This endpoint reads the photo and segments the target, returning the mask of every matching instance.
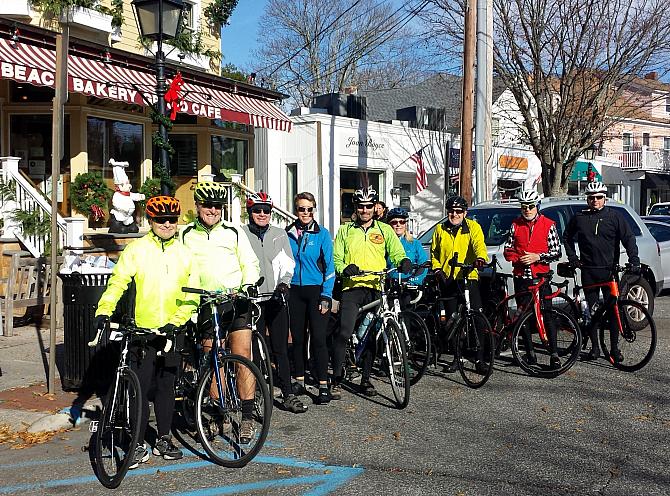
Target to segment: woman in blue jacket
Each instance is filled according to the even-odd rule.
[[[428,256],[421,243],[410,234],[407,230],[408,211],[403,208],[392,208],[387,215],[387,223],[392,227],[399,238],[407,256],[413,264],[422,264],[428,260]],[[424,269],[415,275],[403,275],[403,280],[413,285],[418,285],[422,284],[428,270]],[[387,264],[388,268],[395,267],[387,257]]]
[[[328,230],[318,224],[314,219],[316,202],[312,193],[304,192],[296,195],[294,202],[295,211],[298,219],[286,228],[296,265],[291,283],[289,300],[290,326],[293,346],[294,370],[295,379],[294,394],[305,394],[304,380],[305,370],[304,347],[307,325],[310,330],[310,353],[315,365],[314,372],[319,383],[319,393],[316,400],[316,404],[327,404],[333,397],[328,387],[327,372],[329,355],[326,343],[327,329],[335,279],[332,241]]]

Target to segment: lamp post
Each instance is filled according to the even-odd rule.
[[[162,46],[164,40],[172,39],[177,36],[182,23],[183,4],[182,0],[133,0],[132,3],[141,36],[156,41],[157,47],[155,55],[156,87],[156,94],[157,98],[156,109],[160,119],[158,123],[159,135],[163,144],[168,144],[168,132],[164,121],[166,114],[166,103],[164,97],[167,90],[165,72],[165,56]],[[168,181],[170,173],[169,160],[169,155],[167,147],[158,145],[158,160],[165,174],[161,177],[161,194],[168,195],[169,191]],[[156,164],[156,157],[154,157],[153,163]]]

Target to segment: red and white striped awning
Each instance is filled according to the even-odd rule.
[[[287,115],[272,102],[191,83],[185,82],[182,87],[183,98],[180,107],[180,111],[193,115],[290,132],[291,122]],[[70,54],[68,61],[68,91],[140,105],[146,104],[143,97],[152,102],[156,101],[155,87],[156,79],[153,74],[122,67],[114,64],[77,56]],[[55,79],[55,51],[23,43],[0,39],[0,78],[9,79],[39,86],[53,87]]]

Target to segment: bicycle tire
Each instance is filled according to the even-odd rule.
[[[210,389],[214,369],[210,364],[201,377],[198,387],[196,406],[196,423],[199,440],[210,459],[219,465],[230,468],[240,468],[249,463],[261,449],[266,439],[270,424],[272,411],[271,398],[264,378],[257,366],[245,357],[229,354],[218,357],[221,376],[225,381],[223,386],[224,398],[222,402],[215,400],[210,401]],[[240,432],[242,425],[242,402],[239,397],[238,377],[243,367],[254,379],[254,391],[247,391],[253,398],[254,405],[251,418],[254,428],[253,438],[250,443],[242,444],[240,440]]]
[[[400,311],[398,319],[403,331],[403,336],[408,338],[406,349],[410,367],[410,385],[415,385],[424,375],[429,364],[431,356],[431,342],[430,333],[426,324],[416,312],[408,310]]]
[[[404,337],[401,333],[400,328],[396,320],[386,319],[382,324],[383,329],[382,331],[386,336],[385,344],[386,362],[388,369],[388,375],[395,400],[396,408],[403,409],[409,404],[410,394],[410,377],[408,360]]]
[[[555,327],[557,335],[557,347],[556,352],[561,360],[561,365],[557,368],[551,368],[551,352],[547,344],[542,341],[536,328],[536,315],[531,309],[522,315],[514,329],[512,337],[512,351],[514,358],[522,370],[532,376],[550,378],[556,377],[564,373],[571,368],[578,359],[581,349],[581,332],[579,326],[571,314],[559,308],[548,307],[541,310],[544,322],[549,323]],[[535,364],[529,363],[527,346],[524,335],[525,330],[529,332],[536,360]]]
[[[482,312],[475,310],[469,312],[461,321],[457,330],[456,361],[461,376],[468,387],[475,389],[482,387],[489,379],[493,371],[494,357],[496,346],[495,339],[489,322]],[[475,321],[479,321],[476,325]]]
[[[265,380],[271,397],[275,396],[273,388],[274,384],[273,372],[270,352],[264,337],[257,329],[252,332],[252,344],[253,362],[259,369]]]
[[[188,362],[185,358],[182,358],[179,374],[175,383],[175,391],[176,409],[183,421],[185,427],[192,432],[196,431],[195,410],[195,402],[198,383],[198,373],[193,364]]]
[[[95,474],[105,488],[115,489],[121,484],[133,459],[139,436],[139,426],[141,411],[141,394],[139,381],[135,373],[128,368],[123,368],[118,374],[118,378],[110,389],[108,396],[103,407],[95,438]]]
[[[618,300],[619,311],[621,318],[622,328],[618,336],[618,346],[624,358],[622,362],[615,363],[610,353],[609,331],[605,328],[610,319],[602,319],[599,325],[599,336],[604,356],[618,369],[630,372],[637,371],[646,365],[652,358],[656,348],[657,336],[655,321],[645,306],[634,300]],[[645,326],[641,328],[641,322],[646,322]]]
[[[439,339],[437,333],[438,326],[437,325],[433,313],[433,308],[426,304],[417,304],[414,311],[425,323],[430,335],[430,346],[431,344],[430,362],[433,366],[437,366],[437,361],[440,351]]]

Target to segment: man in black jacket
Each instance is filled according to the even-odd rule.
[[[621,242],[627,253],[633,272],[640,273],[640,261],[635,236],[625,218],[613,208],[605,207],[607,188],[602,182],[592,182],[587,185],[586,190],[588,208],[579,212],[571,219],[564,234],[564,242],[569,261],[574,267],[581,266],[581,282],[585,286],[611,280],[611,268],[619,262],[619,246]],[[610,330],[611,356],[616,363],[622,362],[623,357],[618,347],[618,331],[611,321]],[[610,297],[608,289],[604,287],[584,291],[590,309],[598,300],[601,288],[605,299]],[[585,359],[592,360],[599,358],[600,352],[596,329],[591,328],[589,336],[592,342],[592,348]],[[576,240],[581,256],[577,257],[575,249]]]

